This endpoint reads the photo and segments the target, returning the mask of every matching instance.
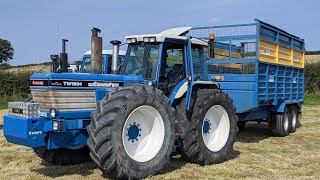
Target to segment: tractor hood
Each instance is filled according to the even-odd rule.
[[[88,89],[107,88],[114,88],[125,85],[141,83],[143,82],[143,77],[140,75],[123,75],[101,74],[77,73],[39,73],[31,75],[30,79],[30,83],[31,89],[38,88],[66,88],[74,88],[78,89],[84,88]]]

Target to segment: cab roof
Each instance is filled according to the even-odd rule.
[[[192,27],[177,27],[179,28],[174,28],[168,29],[158,34],[149,34],[133,35],[127,36],[126,35],[125,40],[127,43],[127,39],[136,38],[138,42],[144,41],[142,40],[145,38],[150,38],[154,37],[156,38],[156,42],[164,42],[166,38],[167,39],[186,40],[187,40],[187,37],[185,36],[189,31]],[[205,40],[201,40],[193,38],[191,38],[192,45],[193,44],[195,44],[207,46],[207,42]]]
[[[111,50],[102,50],[102,54],[112,55],[113,53],[113,51]],[[120,50],[119,51],[119,55],[126,55],[126,51]],[[85,51],[85,55],[91,55],[91,50],[90,50],[86,52]]]

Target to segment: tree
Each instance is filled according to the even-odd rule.
[[[0,64],[5,63],[3,62],[7,62],[12,59],[13,59],[14,52],[14,48],[12,46],[10,41],[3,39],[0,38]]]

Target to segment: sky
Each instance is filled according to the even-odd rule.
[[[103,49],[112,49],[110,41],[117,39],[123,42],[126,35],[153,33],[158,33],[169,28],[184,26],[205,26],[248,23],[253,23],[255,18],[257,18],[283,29],[290,33],[305,39],[307,50],[320,50],[320,0],[268,0],[266,1],[256,0],[164,0],[159,1],[151,0],[56,0],[52,1],[46,0],[0,0],[0,38],[10,40],[15,50],[14,59],[9,63],[12,65],[22,65],[26,64],[46,62],[50,61],[49,55],[61,52],[61,38],[69,39],[67,46],[67,51],[69,55],[69,60],[79,60],[85,51],[90,50],[90,45],[91,27],[99,27],[102,31],[100,35],[103,37]]]

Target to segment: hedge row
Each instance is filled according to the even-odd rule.
[[[313,63],[307,63],[305,66],[305,91],[308,93],[313,93],[320,92],[320,61]]]
[[[31,72],[21,73],[11,73],[1,72],[0,70],[0,108],[5,108],[7,107],[7,103],[11,101],[15,101],[22,100],[27,97],[30,92],[29,87],[29,78],[32,73]]]

